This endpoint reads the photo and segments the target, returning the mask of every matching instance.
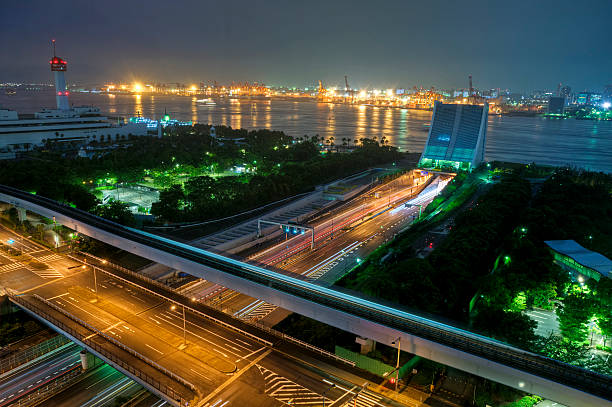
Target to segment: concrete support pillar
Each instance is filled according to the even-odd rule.
[[[16,208],[17,210],[18,218],[19,222],[24,222],[27,218],[26,214],[26,210],[23,208],[18,207]]]
[[[360,353],[364,355],[369,353],[375,350],[376,346],[376,342],[374,340],[366,338],[358,337],[357,337],[355,341],[357,343],[361,345]]]
[[[87,351],[85,349],[80,352],[80,357],[82,368],[83,370],[87,370],[90,366],[89,359],[89,355]]]

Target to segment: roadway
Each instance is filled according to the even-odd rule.
[[[221,398],[229,406],[281,406],[287,393],[300,396],[293,405],[309,405],[313,400],[320,399],[327,386],[325,380],[338,382],[338,387],[326,393],[329,403],[345,396],[341,389],[364,381],[323,362],[305,359],[301,360],[295,355],[289,356],[276,351],[253,338],[219,326],[191,312],[186,312],[186,328],[183,332],[182,309],[173,309],[169,302],[145,292],[105,273],[97,271],[94,286],[94,270],[90,267],[82,268],[79,262],[57,255],[63,259],[52,258],[53,265],[64,276],[44,279],[25,268],[15,268],[0,275],[0,285],[7,285],[14,278],[21,283],[19,289],[30,294],[37,294],[71,314],[83,320],[194,384],[203,395],[212,395],[211,404]],[[77,400],[72,400],[67,391],[56,396],[68,405],[89,402],[100,402],[104,397],[95,398],[91,389]],[[114,382],[111,377],[95,385],[112,394],[129,382]],[[265,377],[275,377],[279,389],[269,387],[269,392],[265,391]],[[19,237],[5,229],[0,229],[0,239],[7,240]],[[379,395],[375,399],[383,401],[371,405],[401,405]],[[32,252],[43,250],[35,244],[26,241],[23,248]],[[25,284],[27,275],[31,276],[29,284]],[[183,334],[188,343],[184,346]],[[343,375],[349,378],[339,380]],[[65,270],[58,266],[64,264]]]
[[[29,394],[33,393],[59,377],[76,369],[81,369],[80,352],[81,348],[74,344],[70,343],[40,358],[36,359],[32,362],[25,364],[0,376],[0,407],[8,406],[20,398]]]
[[[95,368],[82,379],[71,386],[63,389],[58,393],[48,398],[44,402],[44,406],[65,407],[108,407],[116,405],[115,399],[122,396],[128,398],[132,397],[144,390],[141,386],[107,364],[104,364]],[[152,403],[156,401],[153,398]]]
[[[332,285],[372,251],[392,238],[395,234],[409,225],[418,214],[419,206],[404,207],[403,203],[413,196],[414,191],[409,185],[390,186],[385,184],[377,188],[382,190],[378,198],[374,198],[376,190],[340,207],[309,225],[315,229],[316,241],[315,250],[310,250],[308,234],[297,236],[265,248],[254,254],[250,255],[248,259],[307,277],[327,286]],[[266,320],[268,316],[277,310],[276,306],[206,281],[190,282],[183,290],[186,295],[206,302],[246,320]],[[415,201],[425,208],[446,183],[434,181],[432,188]],[[272,324],[278,323],[281,316],[277,314],[270,319]],[[419,179],[417,183],[422,184],[424,179]]]
[[[370,301],[259,267],[136,230],[123,227],[50,200],[1,185],[0,192],[1,199],[49,217],[55,216],[59,222],[90,236],[194,275],[204,277],[282,306],[288,309],[338,326],[348,331],[388,344],[399,335],[402,343],[409,343],[411,352],[491,379],[527,391],[552,397],[560,397],[576,405],[601,405],[611,398],[607,377],[521,350],[473,333]]]

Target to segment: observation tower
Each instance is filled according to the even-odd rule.
[[[67,62],[60,57],[56,56],[55,47],[55,40],[52,40],[53,46],[53,58],[49,62],[54,75],[55,84],[56,98],[57,109],[62,110],[68,110],[70,109],[68,101],[68,97],[69,93],[66,88],[66,85],[64,73],[67,68]]]

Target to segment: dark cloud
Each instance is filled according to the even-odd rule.
[[[326,83],[341,84],[346,73],[354,86],[433,86],[450,88],[466,86],[467,75],[472,74],[477,87],[508,87],[518,90],[553,88],[560,82],[571,84],[575,89],[600,88],[611,81],[612,49],[606,21],[612,13],[612,1],[515,1],[497,2],[481,0],[453,1],[436,0],[420,1],[190,1],[182,0],[114,1],[39,1],[3,0],[0,15],[0,44],[5,60],[0,81],[51,80],[46,63],[50,54],[49,39],[57,38],[59,55],[69,60],[69,80],[85,83],[136,78],[147,80],[194,82],[202,81],[259,80],[271,84],[309,85],[322,78]]]

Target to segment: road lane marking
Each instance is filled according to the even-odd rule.
[[[109,322],[108,320],[103,318],[99,317],[96,315],[73,303],[67,300],[64,301],[72,306],[77,308],[89,315],[100,321],[101,321],[106,324],[110,323]],[[57,302],[61,304],[59,301],[55,301]]]
[[[52,297],[45,299],[48,301],[64,296],[70,293],[67,292],[53,297]]]
[[[60,281],[67,278],[71,278],[78,274],[83,273],[87,270],[80,269],[79,271],[75,272],[68,276],[60,277],[46,282],[36,286],[19,292],[19,294],[25,294],[38,289],[47,285],[59,282]]]
[[[222,355],[226,358],[230,358],[229,357],[226,353],[224,353],[221,351],[215,348],[211,348],[215,351]]]
[[[233,375],[233,376],[218,387],[200,402],[201,405],[208,402],[213,398],[217,397],[217,394],[233,383],[236,380],[244,373],[261,360],[267,356],[272,352],[272,349],[268,349],[268,350],[252,361],[244,368]]]
[[[191,371],[199,376],[212,383],[214,381],[212,380],[206,376],[195,370],[191,368],[190,369]]]
[[[241,361],[242,360],[247,359],[251,356],[255,354],[264,349],[266,348],[264,347],[262,347],[252,352],[247,355],[236,360],[235,363],[237,363]]]
[[[146,346],[155,351],[163,355],[164,353],[151,346],[150,345],[145,343],[145,347]]]
[[[189,330],[186,330],[186,332],[212,345],[217,346],[222,346],[220,345]],[[228,341],[233,343],[232,341],[222,336],[218,335],[213,332],[209,331],[206,329],[200,327],[201,329],[210,333],[218,336],[226,341]],[[182,330],[184,328],[183,327],[168,321],[165,321],[166,323]],[[226,351],[236,356],[240,356],[240,355],[232,351],[228,350]],[[189,321],[186,322],[189,324],[191,324],[195,326],[199,326]]]
[[[102,378],[91,385],[85,388],[88,389],[96,385],[107,378],[108,377],[114,374],[116,374],[116,372],[112,372],[103,377]]]
[[[240,342],[251,348],[252,348],[252,344],[246,343],[248,342],[243,341],[240,339],[234,339],[238,342]]]

